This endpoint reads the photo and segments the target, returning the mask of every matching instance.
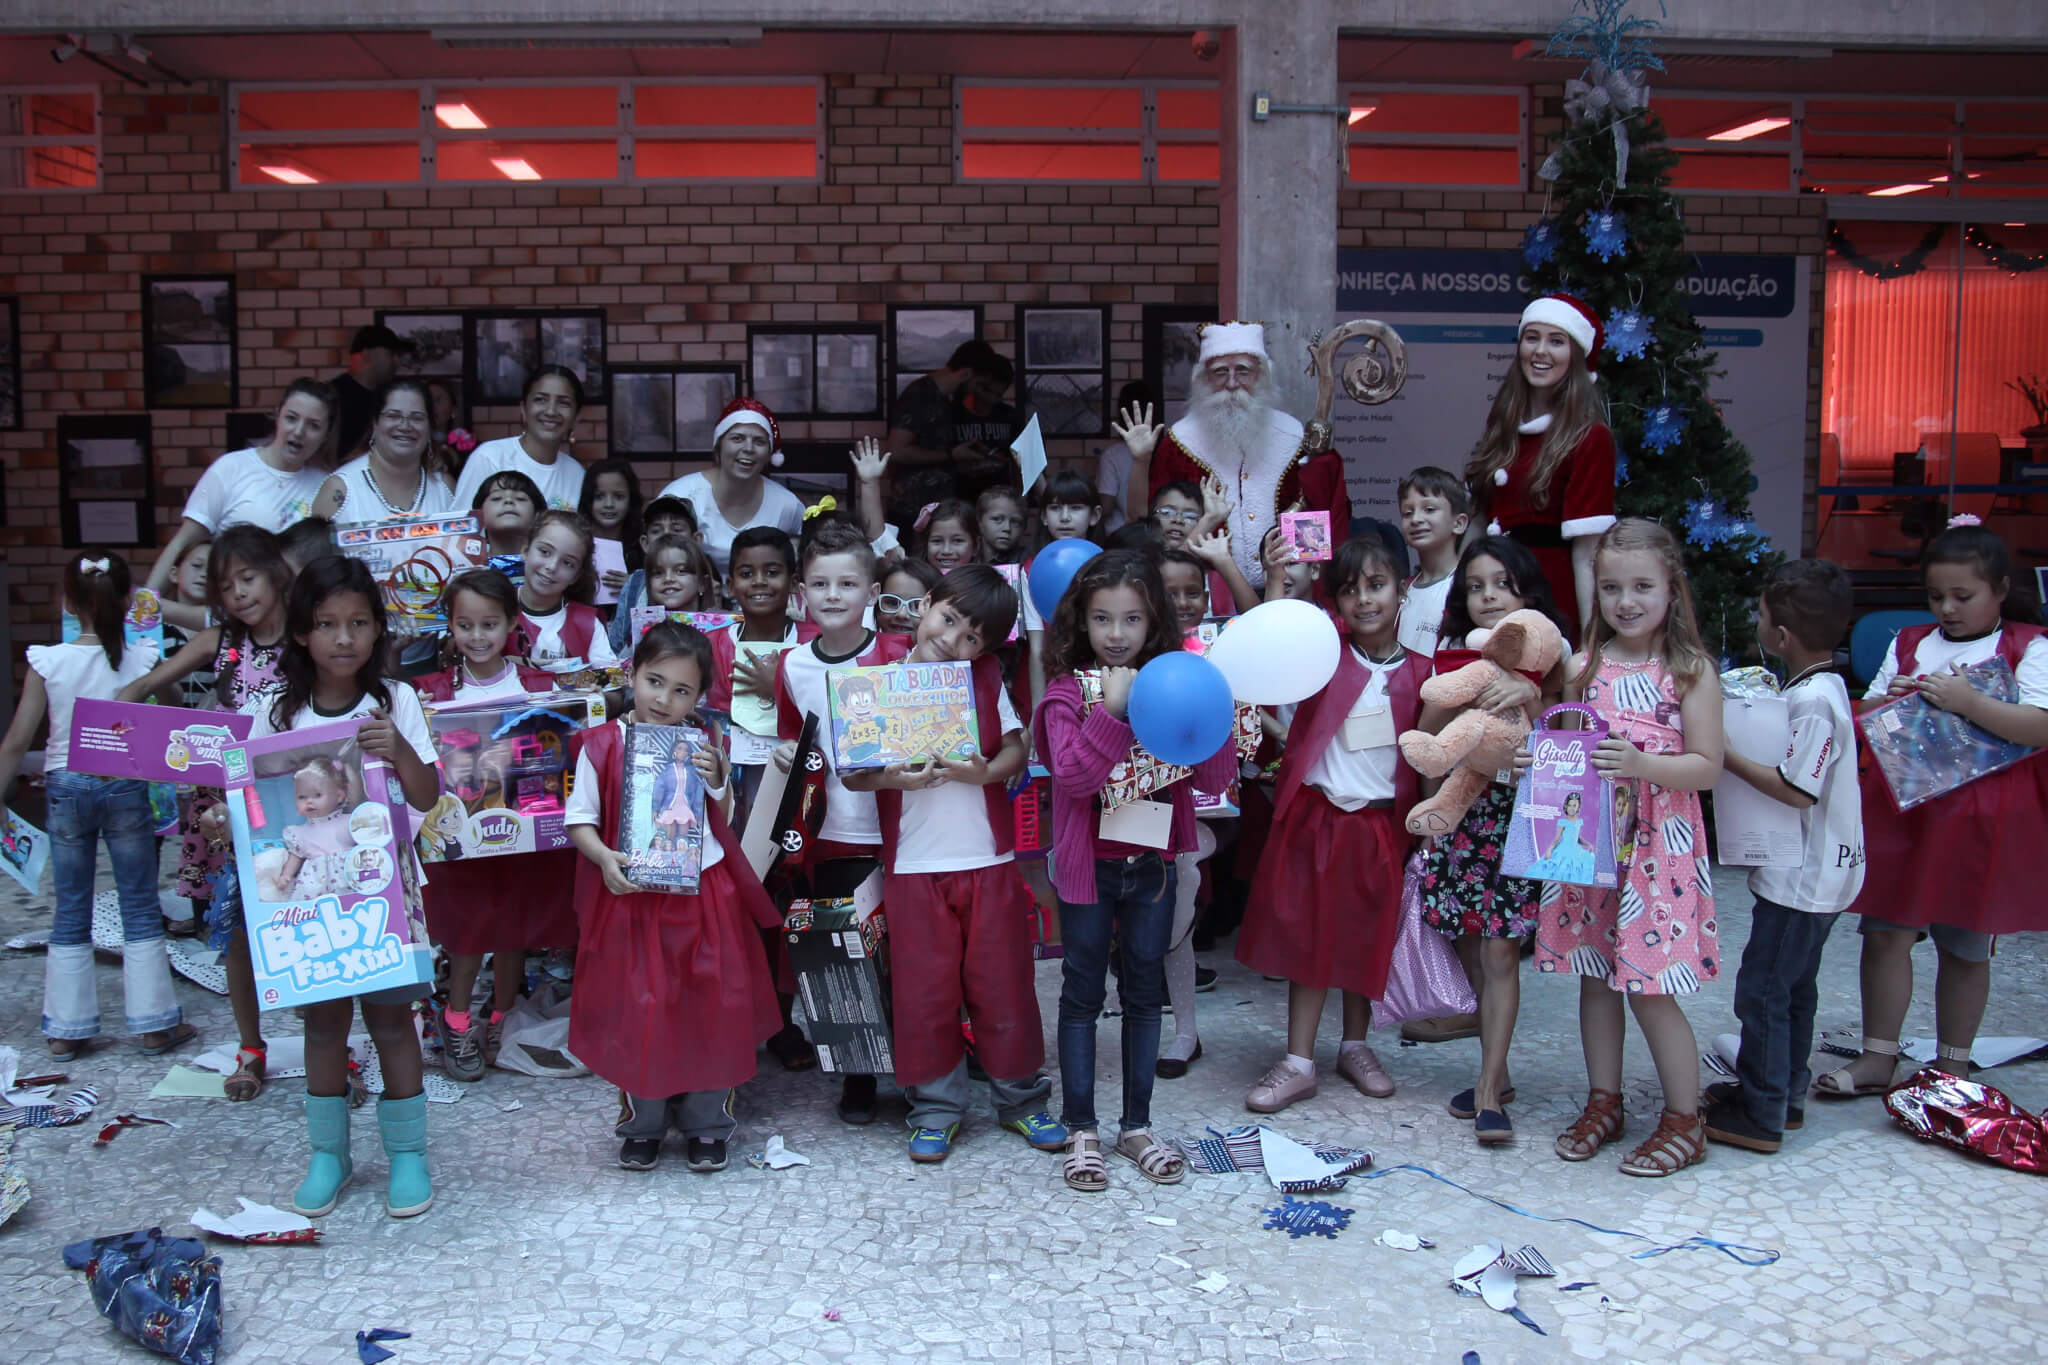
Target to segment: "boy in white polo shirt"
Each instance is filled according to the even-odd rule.
[[[1785,663],[1791,736],[1785,759],[1774,768],[1726,750],[1726,769],[1764,794],[1801,810],[1802,854],[1799,866],[1752,869],[1748,883],[1756,899],[1750,938],[1736,978],[1734,1008],[1742,1027],[1737,1083],[1718,1083],[1707,1090],[1706,1135],[1711,1140],[1762,1152],[1778,1151],[1785,1130],[1802,1127],[1817,1004],[1817,978],[1823,946],[1837,918],[1862,889],[1865,859],[1852,708],[1843,679],[1833,671],[1833,653],[1853,615],[1853,591],[1845,570],[1830,561],[1803,559],[1780,565],[1765,585],[1759,607],[1758,640],[1764,651]]]

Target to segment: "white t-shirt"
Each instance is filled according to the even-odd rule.
[[[1375,801],[1393,800],[1399,753],[1391,738],[1387,744],[1360,750],[1345,748],[1342,728],[1303,779],[1306,784],[1318,788],[1339,810],[1356,811]],[[1374,664],[1353,646],[1346,646],[1370,674],[1348,715],[1362,716],[1391,709],[1389,676],[1404,662],[1400,658],[1388,664]],[[1291,726],[1295,707],[1282,707],[1285,719]],[[1387,732],[1390,737],[1395,733],[1389,716]]]
[[[465,672],[462,678],[462,684],[451,701],[443,703],[426,703],[427,705],[464,706],[487,701],[518,699],[528,694],[517,667],[508,661],[499,675],[486,683],[479,683]]]
[[[1114,532],[1129,520],[1124,506],[1133,459],[1127,444],[1119,441],[1104,448],[1099,454],[1096,485],[1102,510],[1101,526],[1105,534]]]
[[[561,637],[568,617],[568,603],[565,599],[553,612],[541,613],[522,607],[521,617],[532,628],[533,636],[529,657],[535,665],[557,663],[571,657]],[[588,654],[583,657],[586,664],[597,668],[618,663],[618,657],[611,645],[608,632],[601,619],[593,629]]]
[[[112,700],[125,685],[140,679],[152,670],[161,658],[154,644],[125,644],[119,669],[109,666],[104,648],[98,642],[74,643],[31,646],[25,651],[29,666],[43,681],[47,699],[48,734],[45,745],[44,771],[51,772],[65,769],[73,708],[79,698]]]
[[[574,785],[565,803],[564,826],[584,825],[596,827],[609,846],[611,825],[604,820],[600,799],[599,777],[586,749],[578,753]],[[724,848],[706,827],[702,843],[700,871],[708,871],[724,858]]]
[[[948,781],[928,790],[903,792],[894,870],[897,874],[966,871],[1011,862],[1013,854],[997,852],[993,831],[989,828],[987,798],[982,787]],[[1023,728],[1005,687],[997,696],[999,722],[1004,736]]]
[[[817,836],[821,840],[860,845],[875,845],[880,843],[880,824],[874,792],[848,790],[831,764],[831,744],[821,742],[819,751],[827,766],[826,812]],[[817,641],[791,649],[784,654],[785,685],[799,713],[818,717],[822,736],[828,724],[827,670],[855,665],[855,660],[874,646],[870,636],[853,656],[828,661],[819,654]]]
[[[182,515],[215,533],[232,524],[253,524],[277,534],[310,514],[319,490],[328,476],[328,471],[309,465],[295,471],[280,470],[267,463],[253,447],[218,456],[203,473],[188,498]]]
[[[1825,673],[1803,679],[1783,694],[1789,709],[1790,743],[1777,772],[1790,786],[1816,799],[1815,805],[1801,810],[1802,855],[1799,867],[1758,867],[1750,872],[1749,889],[1758,897],[1796,910],[1830,914],[1846,909],[1861,891],[1865,874],[1865,852],[1854,742],[1854,722],[1846,685],[1838,674]]]
[[[389,716],[403,738],[409,743],[420,760],[439,774],[438,760],[422,705],[416,692],[404,682],[386,679],[385,686],[390,698]],[[288,730],[294,731],[333,724],[346,720],[368,718],[376,707],[375,699],[365,692],[348,709],[329,715],[308,703],[292,717]],[[271,692],[254,697],[241,708],[243,714],[251,715],[254,721],[249,738],[253,740],[279,733],[272,721],[272,703],[276,694]],[[412,807],[417,823],[427,815],[426,808]]]
[[[504,469],[523,473],[538,486],[549,507],[574,511],[578,507],[585,475],[583,464],[567,448],[559,449],[552,465],[542,465],[527,454],[519,436],[496,439],[482,443],[467,458],[456,486],[454,499],[459,509],[468,510],[473,506],[477,491],[489,476]]]
[[[1961,667],[1987,660],[1997,655],[2002,636],[2002,629],[1979,639],[1962,642],[1950,641],[1937,629],[1921,642],[1916,655],[1916,674],[1925,675],[1946,670],[1951,664]],[[2035,639],[2025,651],[2015,676],[2021,704],[2048,709],[2048,635]],[[1888,647],[1883,663],[1866,692],[1866,699],[1883,699],[1899,672],[1897,640],[1895,636]]]
[[[364,455],[341,465],[333,474],[342,481],[343,500],[332,519],[338,523],[375,521],[411,516],[438,516],[469,509],[467,503],[457,507],[454,489],[443,476],[422,471],[417,481],[402,488],[378,488],[369,475],[370,456]],[[392,505],[410,499],[410,505]]]
[[[742,530],[755,526],[775,526],[795,539],[802,531],[804,504],[794,493],[772,479],[763,477],[761,502],[748,522],[737,526],[727,521],[721,511],[707,474],[699,472],[679,477],[664,488],[659,496],[678,497],[690,503],[698,516],[702,543],[721,579],[728,575],[733,538]]]
[[[1452,583],[1457,575],[1452,572],[1433,584],[1410,586],[1401,608],[1398,626],[1398,638],[1405,649],[1430,658],[1436,651]]]
[[[1046,625],[1035,604],[1031,593],[1028,569],[1019,568],[1017,591],[1019,598],[1020,626],[1022,632],[1027,635],[1033,632],[1042,632]]]

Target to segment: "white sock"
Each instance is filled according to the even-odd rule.
[[[1315,1073],[1314,1059],[1290,1053],[1285,1056],[1286,1063],[1300,1074],[1311,1076]]]
[[[1349,1054],[1359,1049],[1368,1048],[1368,1041],[1363,1039],[1343,1040],[1340,1044],[1340,1056]]]

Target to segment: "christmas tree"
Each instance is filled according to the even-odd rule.
[[[1617,505],[1620,515],[1658,520],[1683,540],[1691,586],[1709,648],[1729,663],[1746,658],[1755,636],[1752,613],[1765,575],[1778,558],[1750,516],[1749,495],[1755,486],[1747,451],[1725,426],[1709,394],[1716,360],[1691,312],[1684,286],[1693,269],[1680,206],[1667,186],[1680,156],[1665,145],[1662,124],[1649,109],[1646,73],[1663,69],[1646,36],[1660,25],[1624,15],[1629,0],[1577,0],[1576,13],[1551,37],[1550,55],[1586,58],[1585,74],[1567,84],[1566,126],[1538,174],[1552,185],[1544,217],[1525,236],[1523,251],[1534,291],[1572,293],[1590,305],[1606,325],[1599,373],[1617,446]]]

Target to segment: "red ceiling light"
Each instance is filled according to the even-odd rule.
[[[318,177],[288,165],[266,165],[257,167],[261,172],[283,183],[295,185],[307,185],[319,183]]]
[[[437,103],[435,110],[437,119],[442,126],[458,130],[482,130],[489,126],[466,102]]]
[[[504,158],[491,158],[491,164],[508,179],[526,181],[538,181],[544,177],[525,159],[520,157],[506,157]]]
[[[1706,140],[1731,142],[1747,140],[1788,127],[1791,122],[1790,118],[1773,116],[1754,119],[1731,127],[1710,135]]]

